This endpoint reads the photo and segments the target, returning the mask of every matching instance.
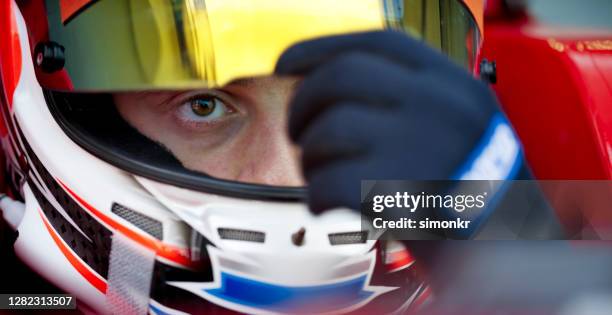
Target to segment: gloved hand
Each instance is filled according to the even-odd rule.
[[[464,69],[456,65],[441,53],[401,33],[390,31],[381,31],[328,37],[300,43],[286,50],[277,63],[276,73],[282,75],[298,75],[305,76],[290,105],[289,132],[291,139],[299,144],[303,150],[302,163],[304,174],[309,186],[309,206],[317,214],[327,209],[341,206],[359,210],[361,179],[429,180],[462,178],[478,160],[478,150],[487,145],[486,132],[496,120],[504,122],[495,98],[487,86],[474,78]],[[503,161],[498,167],[513,167],[516,161]],[[521,151],[517,141],[514,146]],[[502,170],[499,174],[511,174]]]

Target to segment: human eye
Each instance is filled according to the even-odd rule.
[[[219,97],[212,95],[197,95],[180,102],[176,110],[176,117],[181,123],[191,127],[199,128],[214,125],[222,121],[236,111]]]

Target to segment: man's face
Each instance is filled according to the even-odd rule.
[[[222,88],[182,91],[168,91],[117,93],[114,98],[118,110],[125,120],[144,135],[166,147],[186,168],[224,179],[263,184],[289,186],[300,186],[304,184],[299,167],[299,149],[289,141],[286,129],[288,107],[297,79],[270,77],[261,77],[236,81]]]

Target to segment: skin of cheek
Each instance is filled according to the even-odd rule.
[[[206,173],[219,178],[255,183],[288,186],[300,186],[304,184],[299,167],[299,149],[291,144],[286,133],[287,105],[296,80],[255,79],[244,85],[230,85],[225,89],[249,105],[244,107],[245,111],[232,114],[236,116],[230,118],[209,130],[198,132],[185,128],[176,122],[172,110],[164,110],[150,105],[161,97],[153,93],[145,97],[133,97],[129,94],[115,96],[118,110],[129,123],[147,137],[164,145],[189,169]]]
[[[186,168],[229,179],[233,177],[230,168],[218,167],[226,164],[218,158],[225,155],[226,140],[234,137],[238,127],[236,122],[233,126],[218,128],[222,132],[195,132],[180,125],[175,119],[173,110],[150,104],[157,104],[160,98],[164,98],[161,93],[153,93],[144,97],[136,97],[136,95],[126,94],[115,95],[115,101],[118,110],[123,118],[143,135],[162,145],[172,153]]]
[[[259,78],[246,85],[231,85],[226,88],[229,92],[242,98],[244,103],[252,105],[246,106],[248,119],[240,134],[226,147],[229,151],[225,153],[225,157],[231,157],[236,160],[231,163],[234,167],[235,180],[285,186],[303,186],[304,182],[301,175],[299,159],[301,153],[298,147],[292,144],[288,137],[286,123],[287,125],[288,104],[292,95],[297,79],[292,79]]]
[[[247,117],[240,129],[239,133],[231,137],[205,159],[193,159],[185,164],[194,169],[204,170],[219,177],[245,182],[261,183],[272,185],[297,186],[303,185],[299,162],[300,153],[296,146],[292,145],[288,138],[286,129],[287,111],[287,105],[292,92],[295,80],[256,79],[245,85],[239,84],[227,86],[225,90],[237,97],[245,104],[250,104],[244,107]],[[191,152],[190,157],[198,156]]]

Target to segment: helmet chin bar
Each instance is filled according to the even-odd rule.
[[[412,261],[394,259],[407,251],[401,243],[396,243],[394,248],[383,246],[379,241],[355,237],[352,242],[334,242],[333,237],[341,233],[359,233],[361,229],[360,214],[348,209],[337,209],[315,217],[303,203],[245,201],[241,199],[210,195],[160,183],[136,176],[137,181],[160,202],[193,228],[191,257],[210,269],[209,280],[201,282],[187,281],[166,281],[162,286],[171,291],[178,290],[184,295],[188,293],[236,311],[250,313],[342,313],[353,312],[371,302],[387,296],[404,296],[403,304],[408,300],[407,291],[403,291],[400,279],[415,271],[410,268]],[[265,291],[267,296],[286,295],[295,297],[268,304],[254,300],[244,292]],[[385,277],[396,278],[388,287],[380,277],[383,266],[388,266]],[[421,282],[414,281],[411,294],[416,294],[421,288]],[[295,233],[303,230],[300,243],[294,242]],[[316,300],[328,301],[335,300],[330,305]],[[160,300],[155,300],[165,305],[173,304]],[[351,298],[339,298],[343,294]],[[305,299],[313,299],[304,305]],[[153,294],[153,298],[164,298]],[[280,304],[290,308],[283,309]]]
[[[220,309],[262,314],[271,313],[294,313],[298,311],[324,313],[343,313],[357,311],[375,301],[389,298],[395,306],[407,304],[425,288],[417,279],[406,287],[406,279],[414,279],[414,272],[408,263],[399,266],[383,257],[388,249],[382,250],[380,242],[364,240],[349,244],[334,244],[329,237],[334,233],[359,230],[359,215],[349,209],[332,211],[321,216],[313,216],[304,205],[299,203],[248,201],[234,198],[215,196],[159,183],[143,178],[135,178],[152,195],[192,228],[192,258],[198,265],[187,268],[164,259],[160,253],[139,243],[119,230],[109,229],[82,207],[88,208],[86,201],[79,199],[65,184],[55,182],[25,142],[35,170],[54,196],[48,196],[40,190],[37,180],[30,177],[24,188],[26,203],[25,225],[21,227],[18,251],[37,271],[51,267],[39,261],[32,262],[39,256],[37,243],[31,239],[40,233],[41,220],[48,233],[44,235],[49,243],[49,234],[57,245],[49,245],[51,249],[63,248],[64,256],[69,250],[73,260],[88,261],[94,272],[82,274],[91,284],[66,283],[60,279],[50,279],[69,292],[77,292],[71,285],[97,287],[104,296],[103,304],[94,307],[117,311],[126,310],[137,312],[148,308],[168,311],[208,312]],[[277,310],[278,301],[253,305],[262,301],[243,294],[263,288],[272,296],[289,293],[302,298],[286,300],[290,308]],[[263,232],[265,239],[240,239],[221,233],[223,227]],[[306,302],[332,295],[339,286],[344,291],[337,300],[312,310]],[[297,227],[306,227],[303,243],[299,246],[290,241]],[[64,228],[68,219],[77,220],[76,226],[83,228],[82,232]],[[178,231],[164,230],[164,240],[171,240],[175,238]],[[97,243],[98,250],[89,246],[86,238]],[[395,282],[390,282],[383,278],[395,274]],[[94,265],[90,258],[96,255],[100,264]],[[51,205],[50,199],[60,203],[59,208]],[[59,209],[69,212],[64,214],[53,213]],[[65,273],[75,273],[75,269],[68,269]],[[81,237],[73,244],[71,240],[76,237]],[[38,224],[38,232],[31,225]],[[385,265],[394,267],[387,271]]]

